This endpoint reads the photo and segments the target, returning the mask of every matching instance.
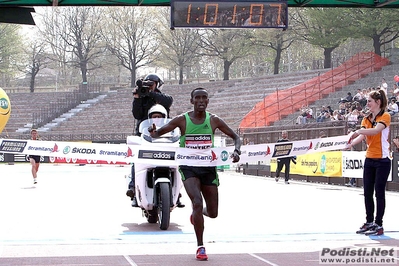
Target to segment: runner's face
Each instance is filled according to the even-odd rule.
[[[209,102],[208,95],[208,94],[206,91],[202,90],[198,90],[194,92],[193,97],[191,100],[192,104],[194,105],[194,109],[201,111],[205,111]]]

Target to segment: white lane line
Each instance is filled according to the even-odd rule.
[[[137,266],[137,265],[129,256],[125,255],[124,256],[124,257],[128,263],[132,266]]]
[[[249,255],[258,259],[272,266],[278,266],[280,265],[271,262],[265,259],[263,259],[263,258],[251,253],[248,253]]]

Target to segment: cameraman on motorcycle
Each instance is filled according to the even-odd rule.
[[[156,104],[152,107],[151,107],[148,113],[148,119],[167,118],[167,112],[165,108],[161,105],[160,104]],[[135,175],[134,170],[134,164],[132,167],[132,171],[131,176],[132,178],[129,184],[129,188],[128,192],[126,194],[132,198],[132,205],[133,207],[137,207],[137,201],[134,194],[135,180],[134,181]],[[176,204],[178,208],[182,208],[186,206],[180,202],[181,193],[179,193],[179,196]],[[156,120],[153,122],[156,123]],[[133,192],[129,192],[129,191],[131,191]],[[127,194],[130,193],[130,195]]]
[[[134,134],[137,136],[140,136],[139,130],[139,126],[142,121],[146,120],[149,114],[149,111],[154,105],[159,104],[165,108],[167,113],[166,116],[169,117],[170,108],[173,102],[172,96],[166,94],[161,92],[161,87],[164,83],[158,75],[154,74],[149,74],[143,79],[137,80],[136,83],[137,87],[133,91],[134,98],[132,105],[132,111],[133,115],[136,120],[136,125]],[[135,176],[134,163],[131,169],[131,181],[128,186],[128,191],[127,189],[126,195],[130,197],[132,201],[132,206],[135,207],[137,206],[137,202],[135,198]]]
[[[139,80],[135,83],[138,85],[133,91],[134,99],[133,98],[132,111],[133,115],[136,121],[135,135],[140,136],[139,129],[139,125],[142,121],[147,119],[150,108],[157,104],[162,105],[167,111],[167,116],[169,117],[170,108],[173,102],[172,96],[166,94],[161,92],[161,87],[164,83],[158,75],[154,74],[149,74],[143,80]]]

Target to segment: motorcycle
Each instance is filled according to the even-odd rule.
[[[157,138],[152,138],[148,131],[148,127],[155,124],[158,129],[171,120],[167,118],[156,118],[145,120],[141,122],[139,129],[141,136],[129,136],[127,139],[127,145],[140,145],[134,166],[135,170],[135,193],[137,202],[143,213],[149,223],[159,223],[160,230],[167,230],[170,222],[170,213],[177,205],[180,190],[183,185],[180,174],[177,168],[172,162],[175,158],[175,153],[174,148],[179,146],[180,132],[178,128]],[[130,176],[126,182],[130,182]]]

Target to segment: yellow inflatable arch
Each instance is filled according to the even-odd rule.
[[[0,90],[0,133],[2,132],[7,123],[11,113],[11,104],[7,94],[6,93],[1,87]]]

